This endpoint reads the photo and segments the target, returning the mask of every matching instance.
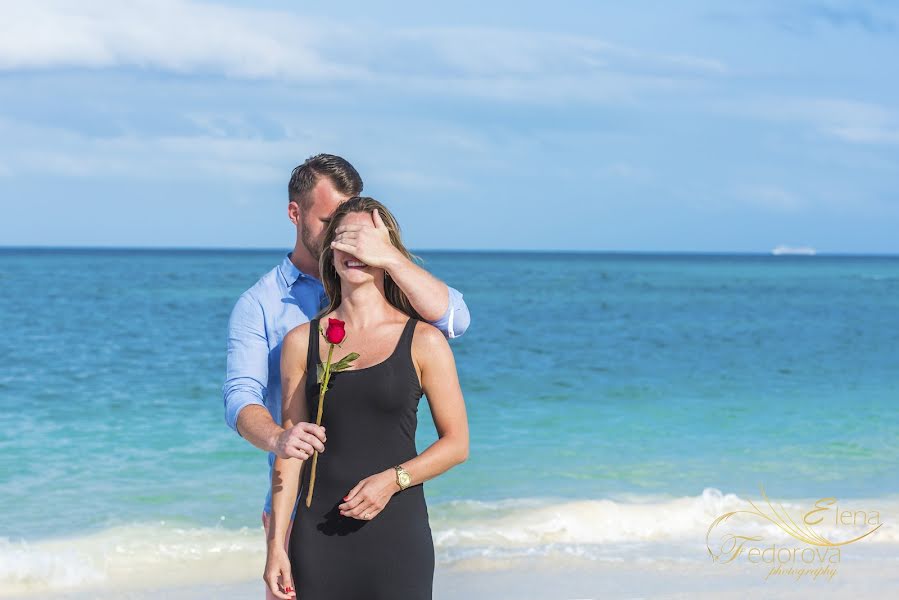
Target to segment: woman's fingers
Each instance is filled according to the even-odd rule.
[[[295,591],[293,587],[291,571],[289,563],[286,558],[279,560],[267,567],[264,578],[265,582],[269,589],[276,598],[287,600],[293,600],[295,597]],[[292,591],[287,592],[288,588]]]
[[[289,598],[296,598],[296,591],[293,585],[291,568],[288,562],[285,569],[282,572],[282,577],[283,587],[285,592]]]
[[[361,520],[372,520],[381,511],[374,503],[366,503],[361,505],[344,516],[347,516]]]
[[[374,498],[370,498],[364,491],[359,493],[352,499],[340,505],[346,507],[340,511],[342,515],[362,520],[371,520],[376,514],[380,512],[381,508]],[[368,519],[364,516],[367,514],[370,515]]]
[[[370,503],[366,501],[358,502],[355,506],[343,511],[345,516],[349,516],[355,518],[359,518],[363,512],[369,505]]]
[[[371,506],[366,509],[362,511],[358,518],[362,520],[372,520],[382,511],[375,506]]]
[[[365,497],[360,492],[351,499],[339,505],[340,513],[344,516],[355,516],[355,512],[359,507],[368,503]]]
[[[365,480],[362,480],[353,487],[344,498],[344,502],[337,507],[342,511],[348,511],[356,506],[365,500],[364,494],[362,492],[365,484]]]

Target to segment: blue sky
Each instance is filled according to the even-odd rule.
[[[812,246],[823,252],[899,253],[899,2],[504,2],[244,2],[51,2],[3,3],[0,16],[0,245],[290,247],[294,234],[286,215],[286,185],[291,169],[312,153],[332,152],[350,159],[365,179],[365,191],[392,207],[399,219],[412,248],[727,251],[766,251],[779,244]]]

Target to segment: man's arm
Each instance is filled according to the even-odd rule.
[[[245,293],[240,297],[233,310],[229,322],[229,327],[226,380],[223,389],[226,422],[231,428],[258,448],[275,454],[282,459],[312,454],[313,450],[324,451],[325,430],[314,423],[304,422],[293,424],[286,429],[276,423],[264,403],[268,378],[268,348],[262,308],[254,298]]]
[[[236,428],[239,433],[252,444],[258,448],[268,452],[277,452],[276,448],[279,439],[285,430],[275,422],[266,407],[255,405],[247,405],[240,413]]]
[[[267,391],[268,371],[268,345],[265,330],[262,307],[249,293],[243,293],[233,308],[229,321],[228,333],[226,379],[223,388],[225,419],[228,426],[255,446],[263,450],[272,451],[276,438],[284,430],[275,423],[264,403]]]
[[[461,292],[447,285],[419,266],[398,253],[386,268],[390,276],[405,294],[413,306],[422,318],[438,328],[448,338],[455,338],[464,334],[470,323],[470,314]]]
[[[460,337],[468,327],[470,320],[469,312],[460,292],[450,287],[410,260],[391,243],[389,231],[378,210],[373,210],[371,225],[355,224],[342,224],[337,227],[330,247],[347,252],[366,264],[384,269],[404,293],[420,316],[442,331],[446,338]]]

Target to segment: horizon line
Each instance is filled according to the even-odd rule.
[[[810,255],[796,254],[774,255],[772,251],[750,250],[619,250],[612,249],[514,248],[492,249],[488,248],[410,248],[410,251],[423,252],[470,254],[498,253],[503,254],[586,254],[657,255],[661,254],[674,255],[739,256],[775,256],[779,258],[794,258],[813,259],[818,257],[899,257],[899,252],[892,253],[876,252],[820,252]],[[87,245],[77,246],[23,245],[0,245],[0,251],[29,250],[62,251],[184,251],[217,252],[286,252],[288,248],[274,247],[173,246],[91,246]]]

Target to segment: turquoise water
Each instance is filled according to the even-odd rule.
[[[463,292],[473,317],[469,332],[452,342],[469,413],[472,443],[469,461],[424,486],[435,520],[448,524],[472,502],[488,511],[511,501],[699,496],[706,487],[740,495],[757,495],[760,486],[781,497],[880,496],[899,493],[899,258],[421,252],[427,268]],[[238,295],[281,259],[282,251],[28,250],[0,250],[0,506],[0,538],[25,541],[106,531],[127,524],[157,522],[230,531],[257,526],[268,477],[265,455],[225,427],[221,397],[227,317]],[[423,398],[417,447],[421,453],[437,437]]]

